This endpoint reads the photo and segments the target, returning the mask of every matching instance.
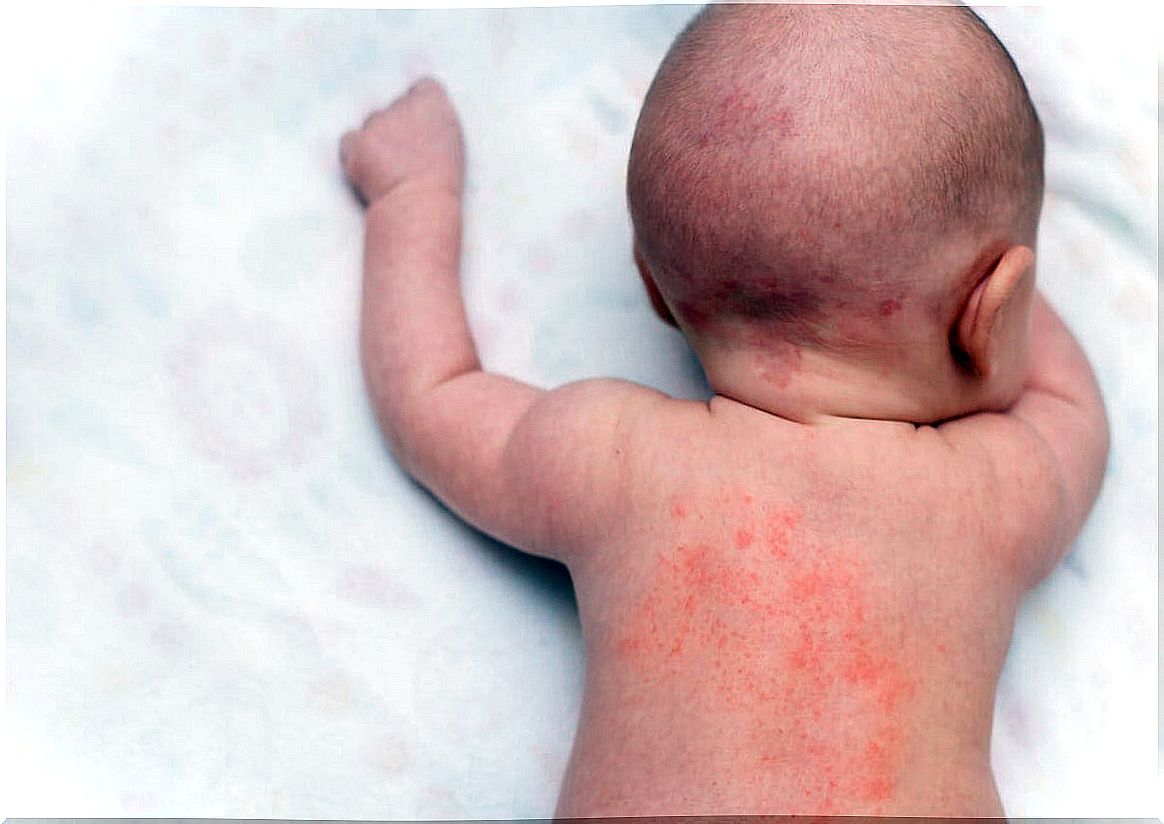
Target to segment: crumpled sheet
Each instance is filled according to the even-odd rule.
[[[588,376],[617,375],[693,398],[707,390],[681,337],[654,320],[632,267],[623,192],[625,161],[639,103],[658,61],[693,6],[395,11],[152,8],[46,20],[18,78],[7,138],[7,616],[8,810],[11,815],[423,818],[550,816],[578,714],[583,661],[570,580],[558,565],[521,555],[466,528],[397,469],[378,435],[360,380],[356,342],[362,220],[336,166],[337,137],[426,71],[446,81],[465,125],[468,159],[464,292],[486,366],[546,386]],[[1010,816],[1155,815],[1157,732],[1157,109],[1154,28],[1123,9],[984,9],[1024,72],[1046,126],[1048,188],[1040,251],[1040,284],[1089,352],[1107,400],[1114,437],[1109,476],[1092,517],[1067,561],[1024,602],[998,696],[992,762]]]

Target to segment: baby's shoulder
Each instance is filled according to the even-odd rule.
[[[832,529],[884,530],[906,540],[933,545],[939,542],[991,548],[1000,557],[1015,562],[1010,574],[1033,581],[1052,567],[1061,544],[1065,507],[1063,482],[1055,455],[1037,431],[1018,418],[1003,414],[980,415],[953,428],[849,419],[818,426],[800,425],[733,403],[703,405],[677,402],[656,406],[649,432],[640,424],[635,440],[649,444],[645,451],[652,486],[667,477],[714,477],[737,483],[762,485],[778,496],[810,502]]]
[[[622,381],[588,381],[565,390],[559,402],[573,408],[585,431],[568,440],[595,457],[602,469],[581,471],[573,459],[561,485],[586,488],[588,498],[605,489],[605,517],[588,519],[588,523],[635,524],[635,535],[670,496],[695,490],[710,500],[724,487],[756,489],[775,499],[804,501],[817,511],[820,520],[840,529],[877,530],[880,523],[903,539],[932,545],[940,541],[991,547],[998,556],[1014,560],[1013,575],[1034,581],[1055,564],[1064,521],[1064,487],[1056,458],[1039,433],[1020,418],[1002,414],[975,415],[951,427],[850,420],[822,426],[805,426],[718,397],[710,402],[681,400]],[[563,435],[561,419],[555,415],[555,441]]]

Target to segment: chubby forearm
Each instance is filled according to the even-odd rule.
[[[1101,392],[1085,353],[1069,329],[1040,292],[1036,294],[1031,321],[1031,355],[1024,391],[1010,412],[1036,430],[1056,458],[1067,506],[1063,527],[1065,540],[1071,540],[1081,527],[1097,497],[1105,472],[1110,440],[1108,421]]]
[[[410,410],[429,390],[458,375],[477,370],[480,365],[468,325],[460,290],[459,273],[461,225],[461,203],[459,194],[437,188],[404,184],[371,204],[366,215],[362,310],[361,315],[361,354],[366,382],[380,423],[393,443],[406,433],[400,432]]]

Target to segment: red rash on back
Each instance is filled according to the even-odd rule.
[[[786,109],[778,109],[769,116],[769,122],[779,137],[784,138],[789,138],[795,136],[794,122],[794,118],[790,110]]]
[[[804,802],[804,811],[825,814],[853,812],[853,805],[874,813],[896,793],[903,745],[901,714],[916,691],[917,682],[897,656],[896,644],[880,630],[875,593],[866,561],[856,552],[815,542],[803,527],[798,507],[754,505],[751,496],[733,493],[731,505],[704,508],[671,500],[671,514],[682,537],[658,555],[656,568],[615,645],[615,652],[647,682],[700,703],[711,702],[710,712],[745,715],[757,768],[776,770]],[[686,521],[688,511],[700,517]],[[713,523],[719,534],[707,533]]]

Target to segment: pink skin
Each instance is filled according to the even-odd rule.
[[[463,151],[458,120],[440,84],[428,79],[342,139],[340,159],[367,207],[360,351],[368,390],[386,438],[402,466],[468,522],[513,547],[565,562],[574,579],[587,648],[587,683],[582,716],[557,812],[563,817],[764,812],[1002,815],[989,770],[990,708],[1018,598],[1052,567],[1082,525],[1102,478],[1108,442],[1102,401],[1082,351],[1045,301],[1034,301],[1028,365],[1006,359],[1025,331],[1022,301],[1031,285],[1029,252],[1008,253],[968,299],[957,331],[985,386],[1022,368],[1021,395],[1001,414],[966,414],[937,426],[916,428],[869,403],[889,380],[873,371],[826,369],[807,353],[753,356],[762,343],[719,352],[713,341],[689,332],[718,394],[709,401],[681,401],[632,383],[602,378],[547,391],[482,370],[466,320],[459,284]],[[883,319],[874,306],[869,323],[900,323],[909,305]]]
[[[776,341],[767,348],[754,351],[752,357],[756,372],[760,379],[778,389],[786,389],[802,367],[801,349],[783,340]]]
[[[749,327],[743,331],[742,336],[750,352],[755,370],[760,379],[780,389],[786,389],[803,367],[802,349],[785,339],[765,334],[761,328]]]

